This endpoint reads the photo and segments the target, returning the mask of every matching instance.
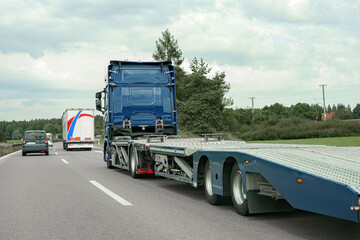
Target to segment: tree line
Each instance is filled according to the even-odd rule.
[[[62,122],[61,118],[54,118],[50,119],[38,119],[27,121],[0,121],[0,142],[4,142],[7,140],[18,140],[22,139],[25,131],[30,130],[44,130],[48,133],[52,133],[54,138],[62,139]],[[102,135],[103,121],[102,116],[97,115],[94,117],[95,125],[95,135]]]
[[[237,122],[240,124],[244,124],[248,125],[255,124],[266,121],[273,118],[297,118],[309,120],[318,122],[323,121],[323,107],[318,104],[298,103],[289,107],[287,107],[279,103],[275,103],[275,104],[261,108],[255,109],[253,110],[248,108],[246,109],[239,108],[235,109],[225,109],[226,121],[230,121]],[[360,104],[357,104],[352,110],[349,104],[346,108],[342,103],[331,106],[329,105],[327,108],[327,117],[329,121],[330,113],[334,113],[331,115],[331,119],[336,120],[341,120],[360,119]]]
[[[44,130],[47,132],[55,134],[60,133],[61,133],[62,129],[61,124],[61,119],[54,118],[52,119],[36,119],[28,121],[0,121],[0,141],[11,140],[17,140],[22,139],[23,136],[25,131],[30,130]]]

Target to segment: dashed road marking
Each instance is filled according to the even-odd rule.
[[[69,162],[64,159],[60,159],[66,164],[69,164]]]
[[[102,151],[94,150],[92,151],[99,153],[104,153]]]
[[[101,190],[109,196],[121,204],[125,206],[133,206],[133,204],[132,204],[116,194],[111,191],[102,185],[97,182],[93,180],[88,181],[93,184],[95,186]]]

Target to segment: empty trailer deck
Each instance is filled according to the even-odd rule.
[[[179,158],[188,159],[188,168],[192,168],[193,176],[179,176],[177,172],[166,169],[154,173],[158,175],[189,183],[197,187],[201,176],[199,167],[201,161],[205,156],[211,163],[213,192],[219,195],[226,195],[225,165],[229,158],[235,159],[243,173],[243,183],[247,182],[246,173],[260,173],[291,206],[295,208],[340,218],[352,221],[359,222],[360,171],[360,147],[334,147],[314,145],[261,144],[250,144],[240,141],[204,141],[204,139],[170,139],[150,141],[144,139],[131,141],[139,150],[166,156]]]

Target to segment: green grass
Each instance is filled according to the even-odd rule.
[[[180,129],[178,129],[178,135],[182,137],[180,138],[198,138],[202,136],[199,136],[190,132]]]
[[[338,146],[338,147],[353,146],[360,146],[360,136],[353,136],[351,137],[343,137],[323,138],[317,138],[303,139],[283,140],[277,140],[257,141],[246,141],[249,143],[264,143],[285,144],[298,144],[317,145]]]
[[[22,140],[7,140],[6,143],[9,144],[21,144],[22,142]]]

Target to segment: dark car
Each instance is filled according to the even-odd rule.
[[[49,149],[48,142],[46,134],[46,132],[42,130],[32,130],[30,131],[25,131],[23,140],[22,149],[22,156],[24,156],[29,153],[44,153],[49,156]]]

